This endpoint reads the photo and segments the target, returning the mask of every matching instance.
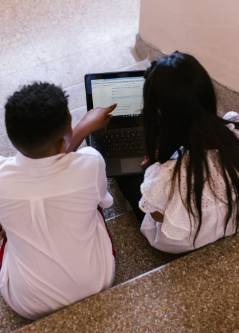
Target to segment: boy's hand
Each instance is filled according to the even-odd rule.
[[[112,111],[116,108],[117,104],[114,104],[110,106],[105,108],[101,108],[99,107],[88,111],[82,120],[85,124],[86,127],[87,125],[88,131],[89,133],[93,132],[97,130],[105,127],[109,121]]]
[[[86,114],[74,129],[71,135],[70,134],[70,139],[67,139],[67,134],[65,137],[65,153],[68,153],[76,150],[87,136],[93,132],[106,126],[111,116],[111,112],[116,108],[116,104],[114,104],[109,107],[105,108],[97,108],[93,109],[86,113]]]
[[[149,165],[149,159],[146,155],[140,165],[143,169],[146,169]]]

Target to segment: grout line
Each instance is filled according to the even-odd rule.
[[[138,275],[135,277],[134,277],[115,286],[116,287],[118,286],[127,284],[142,278],[145,276],[147,276],[157,271],[160,271],[169,265],[171,265],[169,264],[178,258],[176,258],[168,262],[153,269]]]

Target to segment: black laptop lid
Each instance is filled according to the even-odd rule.
[[[85,83],[86,93],[87,109],[88,111],[96,107],[105,107],[115,103],[117,103],[117,107],[112,114],[112,117],[109,125],[111,128],[118,127],[125,127],[138,126],[140,121],[143,104],[144,71],[125,71],[123,72],[87,74],[85,76]]]

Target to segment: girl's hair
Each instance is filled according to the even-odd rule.
[[[178,150],[179,156],[175,165],[171,193],[173,193],[176,178],[180,186],[181,165],[184,154],[188,151],[188,156],[186,164],[186,197],[183,201],[189,213],[190,219],[194,216],[196,231],[194,243],[202,225],[202,195],[206,179],[215,196],[218,196],[215,192],[207,158],[207,150],[212,149],[218,149],[218,164],[225,183],[225,193],[227,200],[227,213],[225,219],[224,235],[229,220],[233,213],[233,201],[238,202],[239,190],[239,180],[238,176],[239,166],[239,141],[231,131],[225,126],[228,122],[217,116],[217,106],[215,92],[210,78],[207,72],[193,56],[176,51],[172,54],[153,62],[151,66],[145,73],[143,118],[145,133],[146,152],[151,165],[157,161],[161,163],[168,161],[174,152]],[[237,206],[237,220],[239,211]],[[181,147],[184,147],[183,153]]]

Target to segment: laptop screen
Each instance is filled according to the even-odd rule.
[[[141,77],[121,77],[117,78],[93,79],[91,81],[92,95],[93,107],[105,107],[117,103],[117,107],[112,114],[114,116],[125,116],[140,115],[143,105],[143,91],[144,79],[141,75]]]

